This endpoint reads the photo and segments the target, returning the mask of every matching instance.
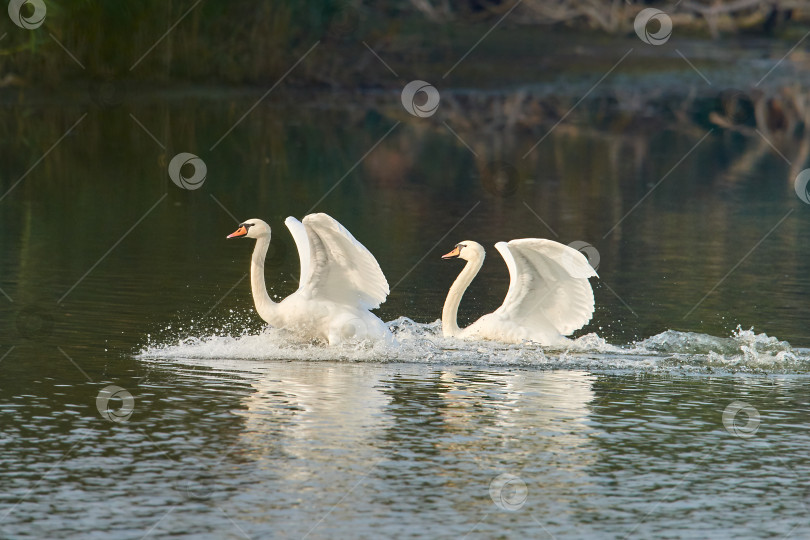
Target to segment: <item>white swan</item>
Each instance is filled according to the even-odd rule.
[[[301,270],[298,290],[277,304],[269,297],[265,284],[264,269],[266,253],[270,244],[271,230],[268,224],[259,219],[249,219],[240,224],[238,229],[226,238],[244,237],[257,239],[251,261],[251,289],[256,309],[261,318],[274,327],[287,329],[303,337],[326,340],[333,345],[349,339],[390,339],[390,332],[385,324],[369,311],[384,302],[389,292],[389,286],[374,256],[339,223],[325,213],[307,215],[302,222],[290,216],[284,221],[295,241],[299,254]]]
[[[461,258],[468,262],[451,287],[442,310],[442,327],[444,336],[466,339],[484,339],[512,343],[530,340],[543,345],[553,345],[567,341],[564,337],[590,322],[594,309],[594,296],[588,278],[597,275],[583,254],[573,248],[550,240],[529,238],[496,243],[496,247],[506,262],[510,276],[510,285],[503,304],[494,312],[483,316],[470,326],[462,330],[457,325],[457,312],[462,296],[482,266],[485,255],[484,247],[473,241],[463,241],[442,259]]]

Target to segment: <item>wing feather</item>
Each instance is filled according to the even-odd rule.
[[[291,234],[295,242],[299,256],[300,262],[300,271],[299,288],[302,288],[308,280],[311,272],[311,267],[310,246],[306,229],[302,223],[293,217],[287,217],[285,223]]]
[[[495,313],[501,317],[529,329],[545,330],[549,322],[561,335],[568,335],[589,322],[594,310],[594,296],[588,278],[598,276],[582,253],[568,246],[550,240],[529,238],[497,243],[496,247],[506,262],[510,275],[510,284],[505,300]]]
[[[322,213],[307,215],[303,220],[303,226],[307,235],[310,259],[309,270],[306,274],[302,271],[301,286],[314,298],[318,297],[339,303],[369,309],[374,309],[384,302],[389,292],[388,283],[376,259],[354,236],[332,217]],[[302,270],[304,265],[302,256]]]

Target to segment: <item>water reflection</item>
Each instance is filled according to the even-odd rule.
[[[350,535],[407,536],[424,532],[427,522],[437,536],[539,535],[546,529],[557,537],[575,528],[590,534],[651,536],[701,523],[704,531],[768,531],[785,536],[794,526],[804,534],[802,502],[807,495],[800,478],[806,467],[806,382],[801,376],[691,376],[434,365],[220,360],[143,361],[147,377],[123,383],[135,396],[136,410],[127,424],[104,422],[92,408],[101,384],[34,386],[25,395],[4,390],[6,437],[0,440],[0,456],[15,469],[1,476],[0,531],[11,538],[26,532],[49,538],[72,515],[70,532],[119,529],[154,536],[239,534],[234,523],[250,536],[332,537]],[[755,406],[762,421],[755,438],[736,438],[722,425],[722,412],[735,399]],[[526,487],[525,503],[514,513],[497,507],[490,495],[491,482],[505,472],[519,477]],[[744,523],[728,523],[729,512],[750,516]],[[126,504],[138,506],[138,513],[114,511]],[[37,433],[50,433],[46,452]]]
[[[790,476],[790,471],[751,473],[751,460],[772,459],[758,454],[795,456],[800,441],[795,414],[785,410],[782,396],[795,393],[787,379],[777,386],[747,377],[737,383],[650,375],[596,374],[582,371],[564,372],[509,371],[404,365],[368,366],[292,363],[250,366],[253,392],[233,411],[245,421],[236,453],[249,459],[252,482],[220,503],[237,520],[254,524],[251,532],[261,531],[269,515],[287,535],[329,537],[347,530],[373,530],[387,534],[407,535],[423,529],[423,523],[397,520],[396,515],[431,515],[438,530],[449,535],[464,535],[473,530],[484,537],[504,531],[536,535],[545,528],[555,534],[577,527],[623,536],[637,530],[643,535],[655,534],[699,515],[710,531],[728,527],[720,515],[691,500],[713,499],[720,505],[744,504],[750,513],[757,503],[745,484],[766,482],[767,475]],[[764,438],[748,442],[732,437],[722,426],[719,416],[727,402],[742,396],[762,409]],[[526,503],[518,513],[499,510],[490,496],[490,483],[503,472],[516,475],[527,487]],[[787,508],[799,503],[796,489],[781,494]],[[786,519],[770,529],[785,533],[797,522]],[[728,467],[739,468],[738,484],[727,476]],[[659,505],[651,520],[646,518],[654,503]],[[737,486],[730,496],[728,481]]]
[[[334,459],[324,448],[339,449],[343,459],[363,461],[369,457],[362,454],[369,444],[387,425],[382,411],[388,400],[376,387],[373,370],[361,367],[349,367],[317,364],[274,364],[272,368],[264,369],[262,377],[250,383],[253,390],[234,413],[245,420],[240,442],[247,454],[257,459],[265,459],[268,447],[278,448],[285,459],[328,462]],[[284,472],[295,473],[295,469],[288,469]]]
[[[492,443],[488,435],[528,429],[540,432],[565,432],[564,436],[555,439],[553,443],[568,447],[586,442],[580,432],[588,429],[584,422],[588,412],[587,405],[594,395],[591,390],[592,374],[580,371],[567,371],[563,373],[551,373],[530,382],[520,373],[455,369],[432,372],[428,378],[411,379],[399,377],[388,380],[384,392],[391,397],[390,413],[398,422],[390,428],[392,440],[396,447],[406,449],[415,454],[422,452],[462,451],[476,457],[483,448],[477,446],[485,440],[487,445]],[[445,448],[426,448],[422,446],[421,429],[439,429],[449,437],[450,444]],[[507,449],[512,442],[505,436],[497,443]]]
[[[240,442],[245,453],[259,459],[264,457],[268,447],[277,448],[289,459],[324,461],[331,459],[322,448],[341,448],[351,460],[368,459],[362,453],[373,446],[393,454],[392,458],[427,456],[462,452],[471,457],[498,450],[509,451],[513,442],[504,433],[527,431],[556,434],[544,451],[554,452],[587,444],[589,404],[594,398],[591,386],[596,377],[584,371],[553,372],[527,382],[523,373],[503,373],[459,368],[434,370],[414,378],[404,374],[378,379],[380,368],[319,364],[275,364],[261,368],[262,376],[250,382],[252,391],[233,412],[245,420]],[[425,444],[441,432],[443,445]],[[490,435],[500,434],[494,446]]]

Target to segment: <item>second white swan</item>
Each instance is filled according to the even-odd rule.
[[[274,327],[287,329],[304,338],[326,340],[330,345],[353,339],[391,339],[390,331],[383,321],[369,311],[384,302],[389,292],[389,286],[374,256],[339,223],[325,213],[307,215],[302,222],[290,216],[284,221],[295,241],[299,254],[301,271],[298,290],[280,302],[274,302],[267,293],[264,274],[265,258],[270,244],[271,230],[267,223],[259,219],[250,219],[241,223],[238,229],[226,238],[243,237],[257,239],[251,261],[251,289],[256,309],[261,318]]]
[[[444,336],[466,339],[482,339],[513,343],[533,341],[543,345],[553,345],[565,342],[565,337],[589,322],[594,311],[594,296],[588,278],[598,276],[582,253],[568,246],[550,240],[531,238],[496,243],[496,247],[506,262],[510,276],[510,285],[503,304],[494,312],[483,316],[467,328],[459,329],[457,322],[457,313],[462,296],[483,265],[485,249],[475,241],[462,241],[442,259],[460,258],[468,262],[451,287],[442,310],[442,327]]]

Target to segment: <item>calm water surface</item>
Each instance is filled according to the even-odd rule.
[[[527,153],[548,130],[486,129],[450,107],[428,120],[404,114],[395,93],[293,99],[288,93],[265,101],[218,142],[261,94],[125,98],[120,103],[26,104],[2,108],[0,258],[0,538],[377,538],[381,537],[492,538],[803,538],[810,537],[808,475],[810,260],[806,244],[810,210],[794,193],[790,167],[779,155],[738,134],[643,123],[629,130],[620,111],[595,127],[575,115]],[[330,350],[264,332],[252,308],[247,274],[251,242],[224,240],[240,219],[263,217],[275,230],[267,274],[272,294],[284,296],[296,288],[299,261],[282,219],[322,210],[339,220],[377,256],[393,290],[379,314],[394,324],[403,345],[395,351],[360,345]],[[598,255],[597,312],[568,350],[458,344],[441,339],[435,321],[459,265],[439,258],[459,240],[474,239],[489,247],[490,257],[460,306],[462,325],[499,306],[508,286],[507,268],[491,246],[497,241],[530,236],[590,243]],[[165,174],[169,162],[178,152],[193,152],[206,162],[208,175],[200,190],[180,191]],[[112,422],[99,414],[96,398],[107,385],[121,386],[135,399],[128,422]],[[734,403],[752,407],[735,415]]]

